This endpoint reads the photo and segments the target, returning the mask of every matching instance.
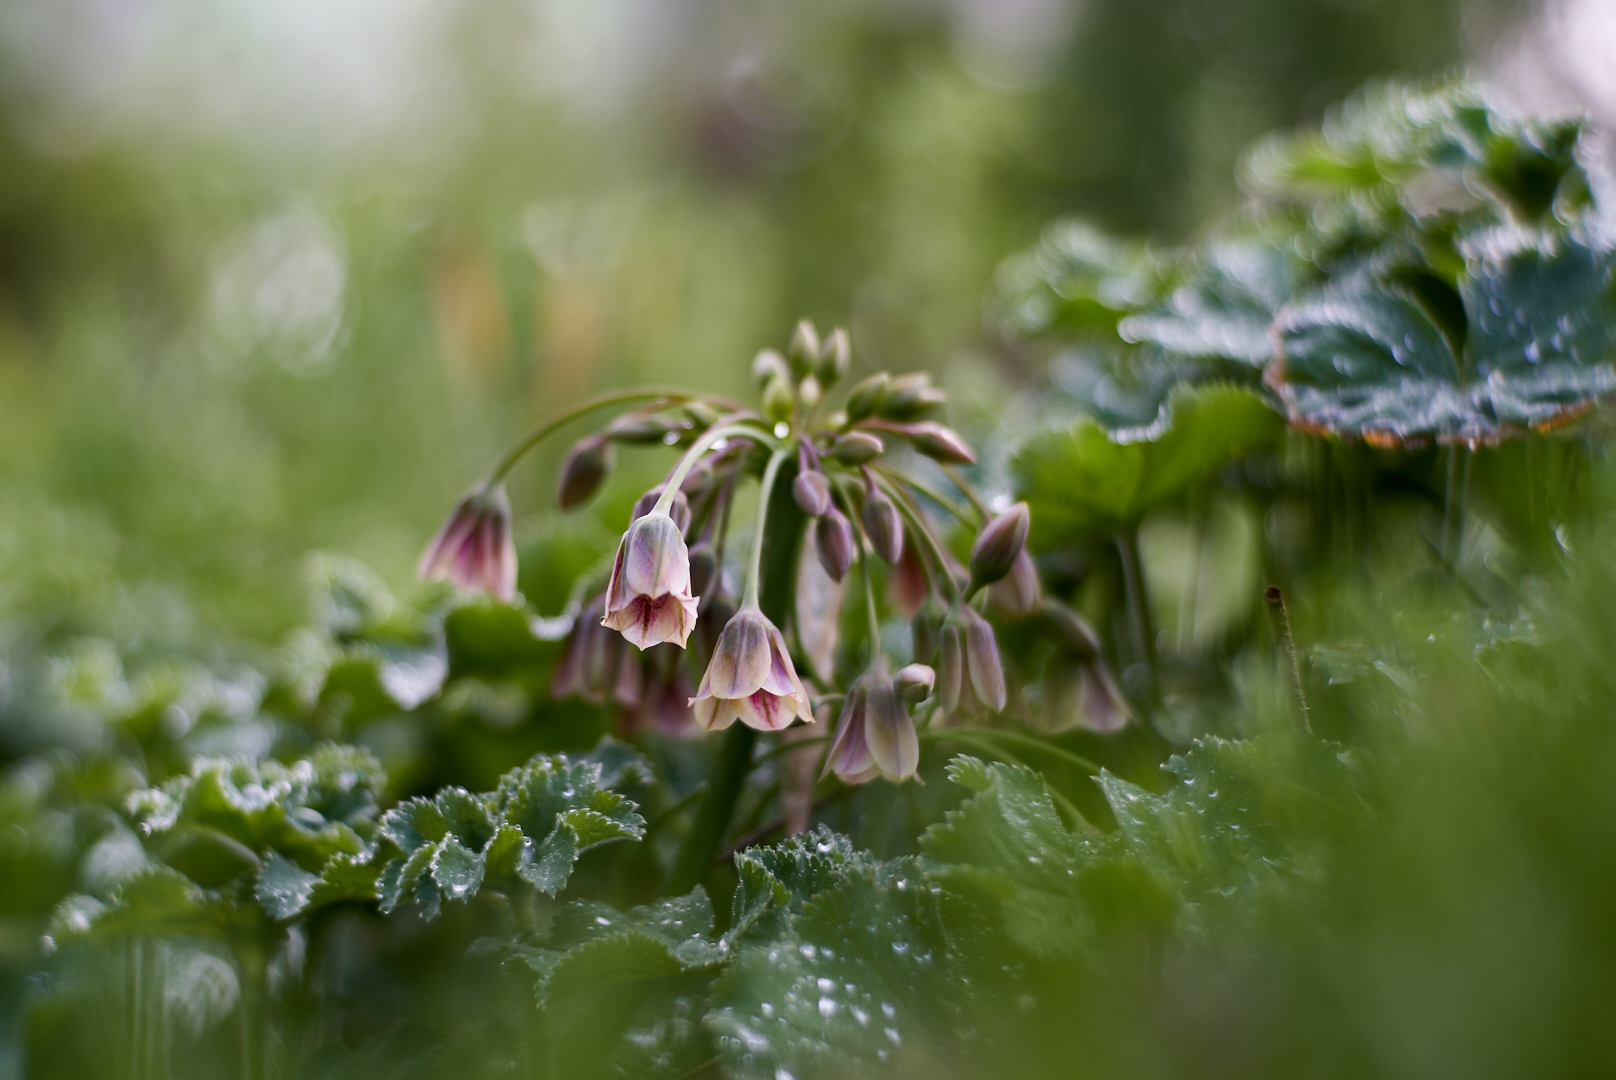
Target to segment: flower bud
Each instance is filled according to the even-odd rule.
[[[423,554],[417,573],[424,579],[446,578],[462,588],[481,589],[506,602],[514,599],[517,571],[516,556],[511,531],[511,508],[503,483],[477,490],[462,499]]]
[[[912,618],[928,596],[928,577],[915,544],[905,544],[901,558],[888,576],[888,599],[894,609],[904,618]]]
[[[974,464],[976,460],[974,453],[957,432],[943,425],[928,421],[908,426],[904,434],[918,452],[937,461],[954,464]]]
[[[873,415],[880,406],[885,397],[890,376],[885,372],[879,372],[862,380],[852,388],[846,403],[846,411],[848,419],[855,422]]]
[[[683,411],[696,427],[702,430],[709,428],[719,420],[721,415],[720,411],[710,403],[700,399],[687,402],[683,407]]]
[[[613,468],[615,455],[613,446],[603,435],[591,435],[574,444],[560,470],[557,497],[559,508],[569,510],[585,502],[594,495]]]
[[[1024,618],[1037,612],[1042,602],[1041,586],[1036,566],[1028,552],[1024,548],[1016,557],[1008,574],[1003,578],[989,587],[988,596],[989,603],[995,611],[1012,618]]]
[[[616,443],[628,445],[647,445],[663,443],[667,435],[673,430],[673,426],[664,418],[656,416],[629,417],[621,417],[609,426],[605,434],[607,438]]]
[[[802,379],[798,387],[798,397],[804,410],[812,410],[820,403],[822,396],[822,389],[820,383],[814,375],[810,374]]]
[[[719,567],[715,548],[709,541],[703,540],[689,548],[690,588],[692,595],[699,597],[706,595],[716,579]]]
[[[1081,660],[1091,660],[1099,656],[1101,645],[1098,635],[1089,623],[1069,607],[1057,600],[1044,600],[1039,611],[1039,631],[1074,658]]]
[[[1002,579],[1011,569],[1017,558],[1023,551],[1030,524],[1030,513],[1025,502],[1016,504],[985,525],[974,542],[970,555],[970,591]]]
[[[788,380],[776,377],[770,380],[763,392],[763,411],[771,423],[779,423],[790,419],[795,403],[795,398]]]
[[[941,390],[930,385],[929,377],[921,371],[892,378],[887,384],[884,397],[876,411],[884,417],[897,421],[920,420],[946,403],[946,396]]]
[[[787,351],[787,359],[792,373],[798,380],[810,375],[820,356],[820,340],[816,329],[808,319],[799,321],[794,330]]]
[[[765,348],[757,353],[752,363],[751,370],[752,378],[759,389],[763,389],[776,377],[789,381],[790,377],[790,369],[784,357],[775,349]]]
[[[928,665],[915,663],[908,665],[898,671],[894,678],[894,687],[899,696],[908,704],[917,704],[923,701],[932,693],[936,679],[935,671]]]
[[[1007,701],[1006,684],[994,633],[988,622],[970,608],[962,608],[965,630],[965,658],[970,687],[978,701],[993,712],[1003,711]]]
[[[682,535],[688,529],[691,518],[691,512],[687,496],[681,491],[676,492],[667,510],[668,516],[672,518]],[[631,525],[651,511],[664,491],[664,485],[659,485],[639,497],[631,514]]]
[[[714,479],[713,469],[708,459],[704,458],[691,468],[680,485],[680,492],[690,500],[698,500],[711,489]]]
[[[825,390],[831,389],[845,376],[850,366],[851,356],[850,338],[846,329],[838,327],[823,342],[815,369],[815,374]]]
[[[813,468],[798,473],[793,482],[792,491],[794,499],[800,508],[811,517],[818,518],[824,515],[831,505],[829,482],[823,473]]]
[[[853,431],[844,434],[837,438],[830,452],[832,457],[840,463],[848,465],[862,465],[883,453],[884,445],[880,438],[867,432]]]
[[[911,621],[912,655],[917,662],[929,663],[935,655],[939,646],[942,620],[934,605],[928,605],[915,613]]]
[[[958,710],[962,690],[966,679],[964,671],[965,664],[960,633],[953,621],[944,625],[941,632],[939,649],[940,701],[945,714],[953,714]]]
[[[904,546],[904,531],[899,511],[890,498],[872,483],[867,487],[862,512],[862,518],[866,533],[877,554],[890,565],[896,565],[902,557]]]
[[[838,582],[842,581],[851,566],[855,548],[855,540],[851,524],[845,515],[832,505],[820,518],[816,527],[816,551],[822,565],[831,578]]]

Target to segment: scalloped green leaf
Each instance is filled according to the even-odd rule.
[[[1064,219],[1047,227],[1035,248],[1006,262],[997,276],[989,315],[1005,335],[1031,337],[1058,331],[1113,329],[1120,319],[1145,307],[1160,296],[1164,268],[1143,244],[1109,237],[1084,222]]]
[[[1459,287],[1466,323],[1463,363],[1416,297],[1363,271],[1297,303],[1280,315],[1275,328],[1282,350],[1265,377],[1283,401],[1293,425],[1305,430],[1359,437],[1378,446],[1425,442],[1492,443],[1527,430],[1547,430],[1578,418],[1616,389],[1616,258],[1574,239],[1515,236],[1483,239]]]
[[[1292,246],[1249,238],[1216,238],[1193,253],[1178,284],[1161,300],[1119,321],[1117,334],[1128,343],[1152,343],[1167,352],[1188,358],[1229,360],[1259,369],[1271,359],[1275,350],[1269,328],[1275,315],[1290,299],[1303,278],[1303,264]]]
[[[1176,387],[1157,422],[1145,429],[1112,433],[1090,420],[1032,435],[1011,459],[1017,494],[1029,503],[1032,519],[1031,544],[1038,549],[1074,542],[1099,531],[1122,529],[1134,524],[1149,510],[1211,476],[1229,462],[1269,446],[1283,427],[1282,421],[1254,392],[1226,384]]]

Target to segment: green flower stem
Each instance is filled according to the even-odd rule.
[[[993,516],[986,504],[974,487],[960,472],[955,465],[940,463],[940,468],[973,506],[984,521],[990,520]]]
[[[682,896],[704,881],[716,855],[721,849],[743,787],[750,770],[758,732],[738,721],[727,732],[718,750],[718,758],[709,776],[710,788],[698,807],[694,820],[664,883],[662,893],[666,896]]]
[[[522,457],[539,443],[566,424],[591,412],[614,405],[636,401],[661,399],[669,405],[697,400],[699,396],[680,390],[660,388],[646,388],[640,390],[620,391],[594,396],[554,414],[518,443],[497,466],[486,482],[491,485],[502,480]]]
[[[702,456],[720,440],[733,437],[751,438],[778,452],[776,441],[756,429],[739,423],[717,423],[697,439],[678,464],[665,484],[664,489],[650,513],[655,514],[666,514],[685,478]]]
[[[945,583],[956,604],[964,604],[966,599],[954,578],[948,571],[948,560],[941,546],[902,486],[883,476],[882,485],[893,500],[901,515],[909,522],[912,532],[925,541],[935,562],[934,579],[941,578]]]
[[[951,740],[976,749],[983,753],[1011,764],[1031,768],[1025,761],[987,739],[979,739],[963,732],[978,730],[992,731],[994,729],[970,729],[952,728],[948,729],[932,729],[919,733],[922,738],[930,737],[930,741]],[[1040,773],[1045,788],[1073,827],[1086,829],[1087,821],[1077,807]]]
[[[866,607],[866,615],[871,645],[872,663],[879,653],[879,618],[874,597],[873,580],[870,570],[869,547],[861,519],[854,509],[853,503],[840,479],[832,476],[831,481],[855,530],[858,540],[858,550]]]
[[[964,525],[972,527],[984,522],[988,517],[979,511],[968,513],[956,503],[944,494],[908,476],[902,476],[901,481],[916,492],[940,506]],[[900,478],[892,467],[877,463],[873,466],[874,470],[896,484]]]
[[[772,453],[761,480],[757,516],[754,528],[753,540],[743,593],[743,606],[758,607],[762,556],[766,528],[768,504],[779,469],[788,454],[785,449],[777,448]],[[672,500],[665,491],[663,498]],[[676,486],[670,482],[669,491]]]
[[[1115,535],[1114,540],[1122,566],[1125,594],[1136,661],[1145,664],[1151,676],[1152,695],[1156,692],[1158,666],[1151,615],[1143,577],[1136,525]]]
[[[801,748],[828,742],[832,739],[830,735],[808,737],[788,742],[782,742],[757,756],[755,762],[759,764]]]

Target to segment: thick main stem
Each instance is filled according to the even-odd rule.
[[[758,733],[746,724],[736,723],[728,730],[720,747],[707,794],[700,802],[690,829],[664,884],[663,894],[669,896],[684,895],[704,880],[716,854],[720,850],[750,768]]]
[[[1291,694],[1304,730],[1311,732],[1308,708],[1301,678],[1299,659],[1292,635],[1289,618],[1282,591],[1278,586],[1268,586],[1263,595],[1268,608],[1276,639],[1276,657]]]

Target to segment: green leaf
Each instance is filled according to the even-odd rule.
[[[431,865],[431,874],[446,899],[464,901],[476,893],[482,882],[484,874],[484,860],[482,854],[473,852],[453,836],[445,839],[439,847]]]
[[[1268,330],[1276,312],[1288,302],[1301,281],[1303,264],[1291,245],[1243,237],[1212,240],[1189,259],[1180,283],[1162,300],[1120,321],[1118,336],[1131,343],[1151,343],[1168,352],[1190,358],[1227,360],[1261,368],[1273,355],[1275,346]]]
[[[1567,238],[1483,237],[1459,287],[1466,319],[1465,362],[1461,365],[1443,334],[1415,297],[1362,271],[1300,302],[1282,314],[1275,326],[1283,350],[1265,377],[1284,403],[1293,425],[1308,430],[1359,437],[1379,446],[1428,441],[1490,443],[1530,429],[1545,430],[1577,418],[1616,388],[1616,303],[1612,283],[1613,256]]]
[[[306,908],[320,877],[302,869],[276,852],[272,852],[264,864],[254,888],[254,894],[271,918],[282,920],[291,918]]]
[[[1142,244],[1110,238],[1083,222],[1068,219],[1049,226],[1034,249],[1007,262],[999,271],[990,305],[990,318],[1007,337],[1032,337],[1060,330],[1111,330],[1122,317],[1140,310],[1160,296],[1163,268]]]
[[[1127,529],[1149,510],[1212,475],[1229,462],[1270,444],[1283,426],[1277,416],[1253,392],[1232,386],[1207,385],[1175,389],[1156,424],[1132,432],[1110,433],[1089,419],[1031,436],[1011,460],[1018,496],[1028,501],[1032,515],[1031,543],[1038,550],[1069,543],[1101,530]]]

